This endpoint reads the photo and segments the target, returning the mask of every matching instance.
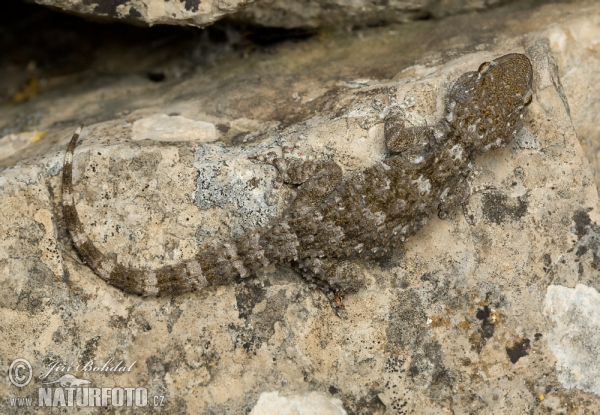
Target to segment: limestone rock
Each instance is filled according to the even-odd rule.
[[[341,406],[341,400],[327,397],[324,393],[313,392],[302,395],[280,396],[278,392],[261,393],[261,395],[256,405],[250,413],[250,415],[346,415],[347,413]]]
[[[346,27],[376,25],[412,21],[432,17],[438,18],[453,14],[477,10],[483,10],[509,2],[505,0],[493,0],[484,2],[467,0],[452,0],[448,1],[432,0],[420,0],[407,2],[399,0],[376,2],[365,0],[352,1],[346,0],[329,0],[308,2],[295,0],[261,0],[254,3],[234,14],[232,18],[241,21],[246,21],[269,27],[300,28],[330,26]]]
[[[150,25],[157,24],[166,24],[189,25],[204,27],[227,15],[244,7],[252,1],[248,0],[234,0],[230,1],[220,0],[195,0],[175,1],[151,0],[33,0],[37,3],[48,6],[95,17],[146,23]]]
[[[548,344],[557,360],[556,365],[559,380],[565,388],[576,388],[600,395],[600,377],[598,372],[600,365],[600,323],[597,318],[600,310],[600,294],[595,289],[582,284],[577,284],[575,288],[570,288],[552,285],[548,287],[544,312],[556,325],[548,338]]]
[[[339,25],[344,26],[363,26],[395,22],[409,21],[431,16],[439,17],[466,11],[481,10],[507,2],[510,0],[489,0],[485,2],[469,0],[420,0],[408,2],[397,0],[378,3],[364,0],[356,1],[341,0],[304,2],[295,0],[235,0],[231,1],[219,0],[188,0],[182,1],[144,0],[33,0],[37,3],[91,16],[151,24],[191,25],[203,28],[223,17],[231,15],[234,19],[264,26],[286,28],[303,28]]]
[[[597,52],[600,41],[600,18],[593,14],[588,17],[575,18],[564,25],[558,25],[549,29],[548,36],[553,49],[556,53],[560,79],[568,99],[572,119],[579,139],[584,149],[587,157],[593,169],[597,186],[600,187],[600,102],[597,98],[600,94],[600,58]]]

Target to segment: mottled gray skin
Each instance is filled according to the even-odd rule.
[[[465,73],[451,86],[446,98],[446,108],[444,118],[433,126],[405,128],[402,118],[390,117],[385,122],[385,136],[390,155],[383,161],[365,170],[342,179],[342,169],[332,161],[308,161],[292,158],[280,158],[271,153],[263,160],[277,167],[281,182],[297,186],[297,196],[281,218],[275,219],[269,226],[249,232],[226,243],[204,246],[195,257],[179,264],[154,270],[126,268],[98,250],[86,235],[74,205],[72,190],[72,169],[73,153],[81,128],[75,133],[66,152],[63,175],[63,205],[66,222],[80,256],[102,279],[126,292],[146,296],[172,295],[201,289],[209,285],[231,284],[238,279],[255,275],[259,269],[272,264],[284,264],[294,269],[313,286],[323,290],[337,313],[342,312],[342,299],[346,293],[355,292],[364,285],[362,275],[349,260],[383,258],[399,247],[425,224],[435,211],[442,217],[453,208],[467,202],[470,192],[467,180],[475,157],[488,150],[504,146],[514,138],[522,126],[523,110],[532,100],[532,67],[528,58],[521,54],[509,54],[481,65],[478,71]]]

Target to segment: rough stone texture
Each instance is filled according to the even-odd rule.
[[[600,41],[600,16],[592,15],[573,19],[566,24],[550,28],[549,37],[552,47],[557,53],[557,61],[561,81],[568,99],[571,114],[577,135],[582,145],[594,171],[596,183],[600,189],[600,102],[597,98],[600,94],[600,56],[598,52]]]
[[[180,141],[213,142],[219,137],[215,125],[209,122],[191,120],[181,116],[162,114],[156,114],[158,115],[148,116],[134,123],[132,131],[132,140]]]
[[[252,415],[346,415],[347,413],[341,406],[341,401],[335,398],[331,398],[323,393],[313,392],[303,395],[279,396],[279,392],[271,392],[267,393],[262,393],[256,405],[249,414]]]
[[[47,91],[19,106],[7,107],[0,116],[0,127],[6,136],[35,131],[45,133],[35,142],[27,135],[13,154],[3,154],[0,176],[0,326],[0,370],[7,374],[12,360],[25,357],[34,367],[34,381],[20,390],[3,379],[0,384],[2,413],[24,413],[9,406],[8,397],[36,396],[42,374],[56,361],[67,364],[124,360],[133,370],[123,373],[68,371],[95,387],[142,386],[152,395],[164,395],[168,413],[249,413],[264,392],[278,392],[280,397],[317,394],[339,400],[347,414],[408,413],[598,413],[600,404],[580,357],[597,356],[595,335],[574,336],[598,325],[597,313],[584,320],[572,313],[553,317],[547,306],[561,304],[553,294],[600,291],[600,250],[598,196],[592,172],[575,130],[580,128],[573,104],[564,97],[581,96],[588,84],[559,82],[565,52],[582,43],[597,56],[596,31],[581,31],[556,43],[552,35],[597,19],[600,9],[594,1],[522,9],[515,5],[474,16],[459,16],[440,21],[365,30],[349,35],[317,38],[222,60],[216,67],[158,83],[128,72],[102,78],[83,74],[74,85]],[[280,142],[294,142],[296,153],[334,159],[348,171],[365,168],[384,156],[381,106],[393,102],[405,106],[408,125],[433,124],[440,116],[448,85],[461,74],[507,52],[525,52],[533,61],[535,93],[519,138],[510,146],[478,158],[475,185],[492,182],[496,189],[474,195],[469,205],[476,222],[471,226],[458,210],[446,220],[434,219],[401,250],[382,263],[358,263],[367,277],[367,288],[346,298],[349,319],[337,318],[320,292],[302,293],[303,281],[287,268],[267,269],[256,279],[175,298],[147,299],[126,295],[103,283],[77,257],[67,236],[58,203],[63,150],[78,123],[88,124],[74,158],[74,183],[77,205],[89,234],[100,249],[113,253],[125,265],[157,267],[191,257],[200,242],[232,235],[279,214],[291,189],[273,191],[279,205],[266,205],[274,173],[270,167],[248,161],[243,155],[265,150]],[[133,140],[143,120],[169,116],[213,125],[217,140],[201,135],[192,141]],[[150,413],[155,409],[114,408],[115,413]],[[558,330],[569,322],[572,336],[560,340]],[[557,344],[575,348],[565,360]],[[582,378],[565,383],[565,373],[582,374]],[[51,373],[47,380],[56,380],[65,373]],[[95,413],[92,407],[79,413]]]
[[[148,24],[166,24],[189,25],[204,27],[227,15],[232,13],[252,2],[244,0],[233,1],[221,0],[175,0],[171,1],[159,0],[33,0],[37,3],[95,17],[124,20],[131,22],[142,22]]]
[[[576,388],[600,395],[600,325],[597,317],[600,313],[600,293],[595,289],[582,284],[577,284],[575,288],[551,285],[548,289],[546,296],[544,313],[552,320],[555,325],[548,338],[548,345],[557,360],[556,365],[559,380],[565,388]]]
[[[258,1],[234,14],[232,18],[270,27],[299,28],[327,26],[339,26],[343,27],[377,25],[395,22],[404,22],[432,17],[441,17],[457,13],[476,10],[482,10],[509,2],[510,0],[475,1],[471,0],[419,0],[411,1],[393,0],[389,1],[349,0],[300,1],[296,0],[263,0]]]
[[[408,21],[430,17],[439,17],[472,10],[481,10],[505,3],[511,0],[417,0],[408,2],[399,0],[376,2],[364,0],[355,1],[343,0],[332,1],[328,0],[315,1],[265,0],[260,1],[252,0],[175,0],[171,1],[159,0],[32,0],[38,3],[91,16],[152,24],[192,25],[200,27],[204,27],[225,16],[232,15],[237,20],[270,27],[289,28],[304,28],[326,26],[361,26]]]

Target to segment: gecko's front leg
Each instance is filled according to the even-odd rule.
[[[347,294],[356,293],[366,285],[363,271],[355,264],[346,260],[320,259],[305,260],[302,265],[296,263],[293,267],[308,283],[310,287],[316,288],[324,293],[336,315],[341,318],[346,318],[346,313],[343,301]],[[318,262],[317,269],[308,265],[312,262]]]
[[[415,126],[405,127],[403,118],[395,116],[389,117],[385,120],[384,131],[386,146],[390,153],[401,157],[408,163],[416,165],[420,164],[427,160],[448,138],[450,134],[450,127],[447,121],[443,120],[431,126]]]

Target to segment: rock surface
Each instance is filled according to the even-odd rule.
[[[409,2],[398,0],[376,2],[365,0],[352,1],[346,0],[303,1],[293,0],[261,0],[254,3],[232,15],[233,19],[270,27],[300,28],[329,26],[346,27],[356,26],[360,27],[410,21],[433,17],[439,18],[458,13],[476,10],[484,10],[511,1],[503,0],[478,1],[466,0],[452,0],[448,1],[432,0],[418,0]]]
[[[262,393],[256,405],[250,413],[250,415],[347,415],[346,411],[341,406],[341,400],[329,397],[323,393],[313,392],[302,395],[279,396],[278,392],[271,392],[269,393]]]
[[[229,14],[241,9],[253,1],[241,0],[226,1],[222,0],[196,0],[174,1],[152,0],[47,0],[33,0],[40,4],[94,17],[123,20],[131,22],[145,23],[150,25],[159,24],[193,25],[199,27],[204,27]]]
[[[314,1],[308,2],[289,0],[235,0],[231,1],[219,0],[185,0],[178,1],[148,0],[33,0],[37,3],[90,16],[151,24],[190,25],[204,27],[230,14],[236,20],[269,27],[290,28],[303,28],[327,26],[362,26],[416,20],[431,16],[438,17],[474,10],[481,10],[505,3],[511,0],[490,0],[486,1],[460,0],[441,1],[437,0],[420,0],[408,2],[397,0],[383,2],[338,0],[334,1]]]
[[[557,360],[556,365],[559,381],[567,388],[576,388],[600,395],[600,328],[597,317],[600,310],[600,293],[594,288],[578,283],[575,288],[553,285],[549,286],[546,296],[544,313],[556,324],[548,339],[548,344]]]
[[[0,174],[0,331],[0,370],[8,373],[15,358],[27,359],[33,368],[33,380],[21,389],[3,380],[2,413],[23,413],[4,398],[30,396],[37,402],[38,389],[68,373],[91,382],[91,387],[144,387],[153,403],[162,401],[169,413],[249,413],[260,401],[304,402],[308,407],[330,401],[350,414],[403,413],[600,413],[596,374],[599,278],[598,193],[586,154],[576,134],[587,110],[570,97],[583,97],[598,55],[597,32],[583,29],[599,20],[600,7],[592,1],[524,9],[513,5],[475,16],[457,16],[440,21],[365,30],[345,36],[329,35],[222,60],[217,66],[157,83],[130,72],[103,78],[94,73],[81,75],[75,86],[49,91],[0,114],[5,146]],[[146,299],[126,295],[105,284],[78,260],[65,229],[59,203],[63,151],[77,123],[87,124],[73,161],[76,203],[89,234],[99,248],[115,254],[126,265],[156,267],[191,257],[200,243],[216,238],[224,239],[279,216],[291,189],[273,189],[274,170],[247,157],[292,142],[298,155],[333,158],[348,172],[385,158],[382,117],[389,106],[399,107],[409,125],[433,124],[440,116],[447,87],[461,74],[507,52],[527,53],[535,68],[535,93],[519,137],[512,145],[476,159],[480,173],[473,184],[493,183],[495,189],[472,196],[473,226],[457,211],[446,220],[434,219],[387,262],[358,264],[367,275],[367,288],[346,298],[348,320],[337,318],[320,292],[302,293],[303,281],[288,268],[267,269],[255,279],[174,298]],[[84,370],[90,361],[96,367],[121,365],[131,371]],[[158,119],[173,127],[161,134],[148,126]],[[577,74],[577,64],[585,56],[584,74]],[[113,408],[116,413],[135,412],[127,408]],[[94,408],[80,408],[80,413],[94,413]],[[591,109],[598,101],[586,96]],[[265,203],[270,196],[280,203]]]

